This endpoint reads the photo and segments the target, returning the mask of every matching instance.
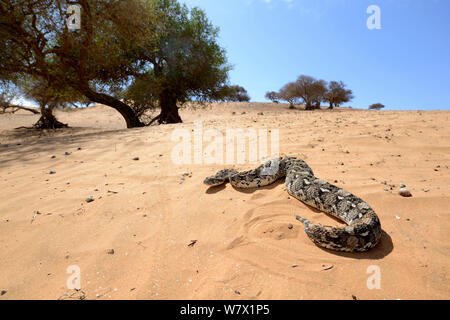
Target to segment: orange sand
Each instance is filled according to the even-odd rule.
[[[70,129],[39,133],[12,128],[34,124],[38,117],[27,113],[0,116],[0,290],[8,291],[0,299],[55,299],[74,292],[66,287],[68,265],[78,265],[81,270],[81,284],[86,299],[352,299],[352,294],[360,299],[445,299],[450,297],[450,170],[450,111],[367,111],[347,109],[308,112],[288,109],[285,105],[223,103],[201,110],[182,110],[184,123],[127,130],[121,117],[112,109],[102,106],[77,111],[56,113],[59,119],[72,125]],[[223,132],[228,128],[280,129],[280,152],[307,160],[317,176],[336,184],[366,200],[379,215],[384,232],[381,245],[367,253],[343,254],[320,249],[308,239],[294,214],[299,214],[317,223],[336,225],[340,224],[323,213],[314,211],[288,195],[282,182],[257,190],[238,191],[229,186],[208,191],[202,180],[225,166],[215,165],[175,165],[171,159],[171,152],[177,143],[171,140],[172,130],[179,128],[194,129],[193,120],[203,120],[203,129],[216,128]],[[374,265],[381,269],[381,289],[369,290],[367,268]],[[405,183],[414,196],[406,199],[397,194],[400,183]],[[255,165],[235,165],[239,169],[251,169]],[[392,191],[382,181],[388,181],[395,186]],[[94,196],[95,202],[85,203],[87,196]],[[182,173],[193,173],[183,180]]]

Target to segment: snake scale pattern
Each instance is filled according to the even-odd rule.
[[[286,187],[289,194],[304,203],[339,219],[346,223],[346,227],[336,227],[317,225],[302,217],[296,215],[297,219],[303,223],[306,234],[318,246],[336,251],[353,252],[362,252],[370,250],[379,243],[381,236],[381,225],[378,217],[374,211],[365,201],[346,191],[314,176],[313,172],[306,162],[300,159],[291,157],[283,157],[270,160],[253,170],[242,172],[230,169],[220,170],[216,175],[205,178],[204,183],[211,187],[218,186],[229,181],[235,188],[256,188],[266,186],[273,183],[278,179],[285,178]]]

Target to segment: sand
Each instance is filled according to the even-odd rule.
[[[313,111],[289,110],[285,104],[213,104],[201,110],[182,110],[184,123],[127,130],[121,117],[112,109],[102,106],[67,112],[56,112],[59,119],[70,124],[72,128],[41,133],[13,128],[31,125],[38,117],[27,113],[0,116],[0,290],[4,290],[0,299],[56,299],[60,298],[111,299],[352,299],[352,295],[360,299],[448,299],[450,295],[450,170],[450,111],[369,111],[348,109]],[[170,138],[175,129],[194,130],[194,120],[202,120],[203,130],[215,128],[223,132],[230,128],[279,130],[279,152],[305,159],[317,175],[365,199],[379,215],[384,232],[381,243],[368,253],[338,253],[321,249],[310,241],[293,214],[299,214],[319,224],[340,225],[337,221],[289,197],[282,182],[257,190],[237,191],[229,185],[209,191],[202,183],[204,178],[227,166],[211,164],[174,164],[171,154],[177,143]],[[67,288],[69,266],[78,266],[81,273],[81,293]],[[375,270],[380,270],[379,287],[370,289],[367,283]],[[397,193],[402,182],[414,196],[405,199]],[[245,163],[234,168],[249,169],[256,165]],[[90,195],[95,199],[89,203],[85,201]]]

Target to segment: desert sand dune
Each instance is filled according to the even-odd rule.
[[[32,125],[39,117],[28,113],[0,116],[0,290],[6,291],[0,299],[57,299],[75,291],[67,289],[67,268],[72,265],[80,266],[82,291],[86,299],[352,299],[352,295],[360,299],[447,299],[450,295],[450,197],[450,111],[371,111],[348,109],[313,111],[289,110],[286,105],[241,103],[222,103],[195,110],[182,110],[183,124],[158,126],[127,130],[121,117],[112,109],[102,106],[74,111],[57,111],[57,118],[72,127],[64,130],[38,132],[14,128]],[[326,226],[342,224],[288,196],[282,181],[258,190],[236,190],[229,185],[209,190],[202,183],[204,178],[227,166],[201,164],[175,165],[170,157],[176,143],[170,139],[173,129],[184,128],[192,132],[195,120],[202,120],[203,129],[214,128],[224,132],[229,128],[279,129],[280,153],[306,159],[316,175],[349,191],[367,201],[379,215],[384,232],[381,243],[368,253],[339,253],[321,249],[309,240],[294,213]],[[381,269],[381,288],[370,290],[367,286],[367,268],[374,265]],[[413,196],[407,199],[397,194],[401,184],[405,184]],[[236,169],[251,169],[255,164],[234,165]]]

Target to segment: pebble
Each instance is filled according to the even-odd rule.
[[[86,198],[86,202],[89,203],[94,201],[95,200],[93,196],[88,196],[90,197]]]
[[[399,194],[404,197],[412,197],[412,195],[410,191],[407,189],[403,188],[399,190]]]
[[[71,152],[65,152],[66,157],[67,156],[71,155]]]
[[[293,229],[293,225],[291,224],[289,224],[288,227],[288,229]]]
[[[140,160],[139,157],[136,157],[132,159],[135,161],[139,161]]]
[[[400,188],[406,188],[406,185],[402,183],[400,184]]]
[[[0,296],[1,295],[2,296],[6,294],[8,292],[5,290],[1,290]]]
[[[52,170],[48,173],[50,174],[53,175],[51,174],[56,174],[56,171]]]
[[[114,249],[109,249],[107,252],[108,254],[113,255],[115,253]]]

